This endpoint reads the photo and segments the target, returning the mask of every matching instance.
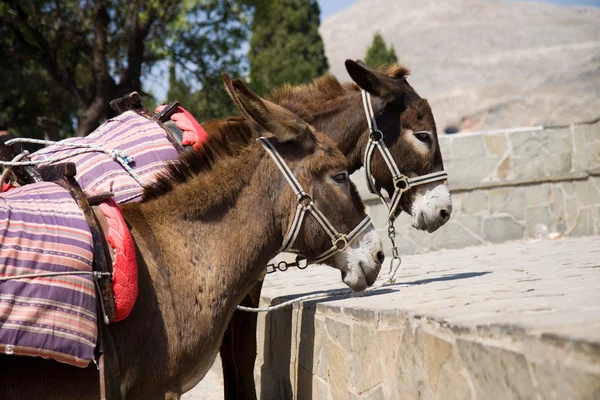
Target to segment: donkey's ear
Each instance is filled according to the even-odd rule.
[[[385,76],[371,69],[360,60],[355,61],[348,59],[345,62],[345,66],[348,73],[355,83],[362,89],[374,95],[387,100],[393,98],[393,94],[386,88]]]
[[[236,105],[251,124],[252,129],[258,136],[271,137],[276,138],[279,142],[300,141],[306,144],[315,140],[308,125],[292,112],[282,107],[261,98],[253,92],[239,79],[234,79],[227,82],[224,76],[225,84]]]

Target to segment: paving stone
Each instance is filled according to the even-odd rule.
[[[330,340],[334,341],[339,346],[347,349],[351,348],[351,337],[350,326],[347,324],[331,318],[326,318],[325,323],[327,330],[328,335]]]
[[[550,184],[542,184],[540,185],[529,185],[524,188],[525,192],[525,207],[532,207],[548,205],[550,201]]]
[[[332,341],[329,339],[327,352],[328,356],[328,377],[330,393],[333,400],[345,400],[348,396],[348,357],[345,351]]]
[[[564,153],[546,155],[544,158],[546,175],[549,176],[562,176],[568,174],[572,169],[572,156],[570,152],[562,152]]]
[[[543,158],[532,158],[511,156],[512,168],[511,167],[512,174],[508,176],[508,180],[535,180],[546,176],[545,162]]]
[[[379,357],[377,355],[378,350],[375,333],[374,326],[358,323],[353,324],[352,348],[350,359],[350,379],[351,385],[356,391],[356,393],[361,393],[369,391],[381,383],[383,379],[383,374]]]
[[[489,190],[489,195],[490,213],[493,214],[499,211],[506,201],[511,193],[513,192],[514,188],[506,188],[494,188]]]
[[[449,176],[449,183],[450,187],[457,185],[481,183],[493,173],[500,160],[500,157],[482,157],[475,159],[460,159],[445,161],[444,162],[445,169]]]

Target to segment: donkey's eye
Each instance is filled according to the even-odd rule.
[[[430,144],[431,142],[431,138],[428,132],[417,132],[413,134],[418,140],[426,144]]]
[[[348,173],[345,171],[344,171],[333,176],[334,181],[338,183],[346,183],[348,180]]]

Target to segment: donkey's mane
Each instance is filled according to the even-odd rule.
[[[143,194],[143,201],[151,200],[169,192],[176,186],[186,182],[191,178],[203,172],[211,170],[218,160],[227,157],[237,155],[252,142],[252,135],[245,119],[241,117],[230,117],[225,120],[218,120],[203,122],[203,126],[209,133],[209,141],[203,144],[202,148],[196,151],[184,151],[177,160],[167,165],[167,170],[163,173],[159,174],[155,182],[145,186]]]
[[[341,83],[334,75],[328,74],[321,77],[314,79],[312,83],[305,84],[294,86],[287,84],[272,90],[269,98],[274,102],[287,107],[292,103],[313,103],[322,106],[322,102],[333,100],[344,95],[349,91],[359,91],[360,89],[355,83],[351,82]],[[378,68],[378,72],[396,79],[405,79],[410,73],[409,69],[401,64],[385,65]]]

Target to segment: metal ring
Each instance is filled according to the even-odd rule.
[[[403,192],[409,189],[409,186],[408,179],[406,176],[402,175],[401,177],[394,179],[394,186],[399,190]]]
[[[284,261],[280,261],[282,262],[279,262],[277,267],[280,271],[285,272],[288,268],[287,263]]]
[[[298,203],[300,204],[305,208],[309,207],[313,202],[313,201],[312,197],[308,194],[304,194],[298,199]]]
[[[332,240],[333,245],[337,248],[338,251],[342,251],[346,249],[349,245],[346,235],[340,234],[339,236]]]
[[[383,139],[383,133],[379,130],[375,130],[369,134],[370,139],[373,141],[377,142]]]

